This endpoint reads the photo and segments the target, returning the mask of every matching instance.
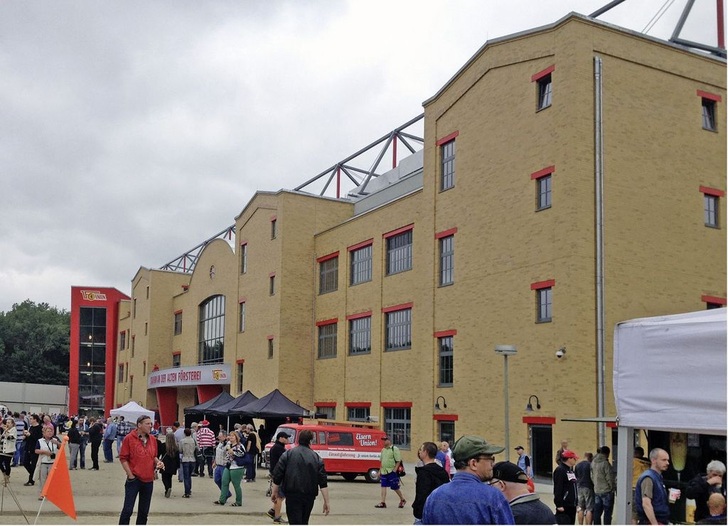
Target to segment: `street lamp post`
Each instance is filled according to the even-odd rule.
[[[509,402],[508,357],[517,353],[516,347],[512,345],[496,345],[495,352],[503,356],[504,360],[504,424],[505,442],[506,460],[510,462],[510,442],[509,409]]]

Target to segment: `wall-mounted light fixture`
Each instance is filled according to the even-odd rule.
[[[434,405],[435,410],[440,410],[444,408],[447,408],[446,400],[445,399],[443,396],[438,396],[436,400],[435,407]],[[441,398],[443,401],[442,407],[440,406],[439,401]]]
[[[531,401],[534,397],[536,400],[536,409],[538,410],[542,409],[540,404],[539,399],[536,395],[530,395],[528,401],[525,411],[531,412],[534,411],[533,405],[532,405]]]

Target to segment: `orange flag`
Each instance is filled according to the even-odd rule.
[[[65,436],[57,454],[41,493],[41,495],[54,504],[64,513],[75,520],[77,519],[75,506],[66,456],[66,443],[69,439]]]

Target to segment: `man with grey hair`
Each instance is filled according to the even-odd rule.
[[[705,475],[700,474],[691,480],[685,489],[685,494],[687,498],[694,499],[696,504],[695,517],[696,522],[701,520],[710,516],[708,505],[708,501],[712,493],[719,493],[726,497],[726,467],[724,463],[717,460],[713,460],[707,464]]]
[[[669,454],[661,448],[654,448],[649,455],[651,467],[640,476],[636,484],[633,504],[636,510],[639,524],[668,524],[670,519],[670,512],[667,493],[662,474],[669,468]]]

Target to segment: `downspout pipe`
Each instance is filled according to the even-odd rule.
[[[595,271],[596,307],[596,330],[597,386],[597,416],[601,418],[605,416],[605,329],[604,294],[604,219],[603,186],[604,163],[603,120],[603,84],[603,66],[601,57],[594,56],[595,123],[595,204],[596,260]],[[598,436],[599,444],[606,445],[606,426],[604,422],[598,422]]]

